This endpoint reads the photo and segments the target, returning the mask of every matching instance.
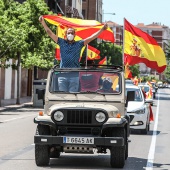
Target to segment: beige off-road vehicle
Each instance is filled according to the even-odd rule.
[[[35,145],[35,159],[37,166],[45,166],[49,164],[50,158],[59,158],[61,153],[73,153],[82,154],[84,153],[93,154],[95,149],[99,153],[103,154],[110,153],[110,163],[112,167],[121,168],[123,167],[128,156],[128,149],[129,125],[130,120],[126,113],[126,106],[130,100],[133,100],[134,94],[129,91],[125,100],[125,88],[124,73],[121,67],[112,66],[102,67],[94,66],[90,68],[66,69],[60,69],[55,67],[49,71],[45,93],[43,98],[43,90],[39,89],[38,94],[40,99],[44,99],[44,112],[39,114],[33,121],[38,125],[34,139]],[[60,91],[59,78],[63,77],[68,74],[67,78],[76,74],[79,78],[79,87],[77,91]],[[66,85],[69,90],[69,84]]]

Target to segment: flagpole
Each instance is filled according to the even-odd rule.
[[[87,50],[86,48],[86,61],[85,64],[86,62],[85,69],[87,69],[87,63],[88,51],[88,43],[86,46]]]
[[[124,19],[123,32],[123,43],[122,56],[122,63],[123,61],[122,65],[124,69],[125,68],[124,64],[125,64],[124,54],[124,50],[125,46],[124,48],[125,44],[125,17]]]

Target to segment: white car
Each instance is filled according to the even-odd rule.
[[[142,92],[141,88],[135,85],[132,85],[126,84],[126,92],[129,91],[134,91],[135,95],[135,97],[134,101],[130,101],[128,102],[127,111],[128,116],[129,114],[130,120],[130,128],[136,130],[140,130],[140,133],[143,134],[147,134],[147,133],[150,129],[150,116],[149,101],[145,100],[144,96]]]

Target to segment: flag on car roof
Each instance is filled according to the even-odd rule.
[[[99,63],[99,65],[107,65],[107,57],[104,57]]]
[[[45,15],[43,16],[45,20],[54,25],[58,26],[63,29],[70,27],[76,29],[76,35],[83,39],[84,39],[90,36],[94,33],[101,29],[102,28],[104,24],[102,24],[99,22],[95,20],[85,20],[72,18],[62,17],[64,16],[49,15]],[[114,35],[112,30],[109,27],[101,33],[98,37],[99,38],[106,41],[110,41],[110,42],[114,43]]]
[[[89,45],[88,46],[87,54],[88,58],[86,59],[91,60],[96,59],[100,59],[100,54],[99,56],[100,52],[98,49],[97,49]]]
[[[124,25],[125,29],[124,48],[124,59],[125,63],[129,63],[129,65],[133,65],[139,63],[145,63],[146,66],[152,68],[156,70],[160,73],[164,71],[166,67],[166,60],[165,55],[162,49],[158,44],[155,39],[148,34],[144,32],[138,28],[134,26],[125,19]]]

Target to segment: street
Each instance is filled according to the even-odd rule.
[[[85,154],[86,155],[80,154],[66,154],[62,153],[60,159],[51,159],[49,167],[37,167],[35,163],[34,156],[34,136],[36,128],[36,124],[33,123],[33,118],[37,115],[38,111],[43,109],[31,108],[20,108],[16,110],[5,110],[0,112],[0,170],[30,170],[53,169],[111,169],[110,164],[110,157],[109,152],[106,154],[95,154],[91,155]],[[170,115],[170,89],[165,88],[163,89],[159,89],[155,99],[153,109],[154,116],[154,120],[155,121],[151,122],[150,131],[147,135],[142,135],[137,132],[132,133],[129,139],[130,140],[129,147],[129,156],[127,160],[123,169],[128,170],[156,169],[159,170],[170,170],[170,146],[169,148],[170,141]]]

